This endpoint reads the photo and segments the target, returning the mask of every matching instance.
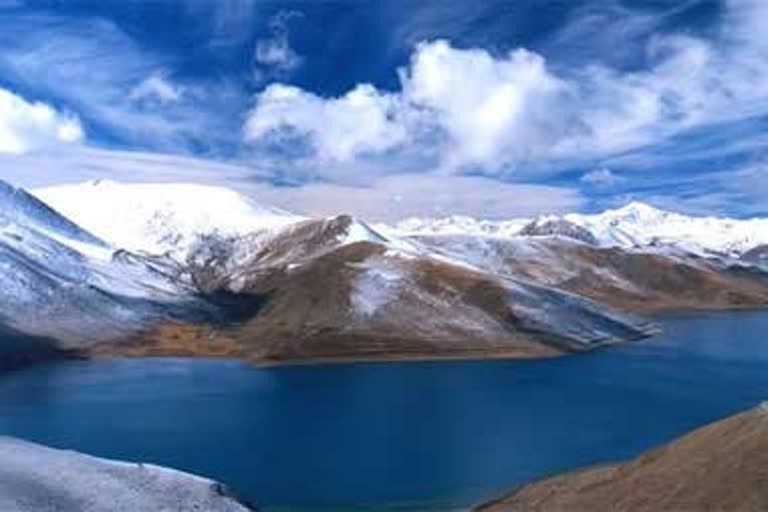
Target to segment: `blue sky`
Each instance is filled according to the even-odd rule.
[[[0,177],[28,187],[103,178],[130,181],[193,181],[234,187],[264,201],[307,213],[328,214],[345,211],[375,219],[393,219],[414,215],[440,216],[455,213],[494,218],[571,210],[591,211],[638,199],[686,212],[743,216],[768,214],[768,32],[768,2],[761,0],[378,0],[269,1],[259,0],[48,0],[0,0]]]

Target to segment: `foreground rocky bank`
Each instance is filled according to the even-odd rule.
[[[152,465],[125,463],[96,458],[74,452],[53,449],[11,438],[0,438],[0,509],[4,512],[147,512],[151,511],[174,512],[247,512],[255,509],[239,501],[222,485],[200,477]]]
[[[690,512],[709,511],[756,512],[768,510],[768,403],[753,409],[706,426],[628,462],[578,470],[524,486],[501,498],[474,508],[475,512],[566,512],[590,512],[605,510],[616,512]]]

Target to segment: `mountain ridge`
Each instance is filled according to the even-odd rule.
[[[236,357],[258,362],[381,359],[420,359],[448,357],[548,357],[631,340],[654,334],[656,326],[633,313],[669,308],[762,306],[768,304],[768,273],[756,264],[725,258],[706,259],[680,249],[603,247],[590,231],[565,218],[517,224],[530,235],[411,235],[345,215],[312,219],[265,206],[231,190],[194,185],[91,182],[34,192],[52,203],[44,209],[96,238],[101,243],[63,245],[40,230],[31,230],[20,216],[0,230],[0,281],[6,280],[4,314],[17,319],[12,329],[47,338],[66,338],[66,348],[83,348],[83,355],[196,355]],[[669,215],[635,205],[612,215],[637,224]],[[51,308],[42,331],[35,315]]]
[[[753,248],[768,243],[768,218],[735,219],[710,216],[705,217],[689,216],[660,209],[638,201],[633,201],[620,208],[610,209],[594,214],[571,213],[560,215],[544,215],[534,218],[495,220],[485,220],[468,217],[450,217],[439,219],[407,219],[388,227],[392,232],[404,236],[418,236],[461,235],[511,238],[522,235],[525,229],[555,222],[565,222],[589,232],[601,247],[620,247],[625,249],[672,248],[699,255],[739,256]]]

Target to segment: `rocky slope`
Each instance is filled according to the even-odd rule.
[[[725,258],[705,258],[678,250],[649,248],[641,250],[627,250],[616,247],[602,247],[561,236],[519,236],[507,238],[453,235],[423,236],[408,237],[433,251],[467,262],[500,275],[510,275],[552,287],[569,291],[628,311],[645,312],[679,309],[713,309],[737,307],[760,307],[768,304],[768,273],[744,261]]]
[[[394,243],[354,219],[345,217],[299,223],[277,236],[240,239],[237,244],[214,251],[205,248],[202,256],[192,252],[191,278],[207,293],[237,295],[241,304],[249,298],[256,308],[239,322],[213,329],[200,326],[191,329],[180,325],[165,325],[134,343],[111,348],[112,353],[147,354],[170,354],[184,346],[211,355],[211,339],[219,339],[227,354],[266,362],[461,357],[538,357],[583,350],[645,336],[654,331],[654,325],[568,293],[509,278],[502,278],[462,263],[415,250],[402,243]]]
[[[746,262],[756,264],[768,268],[768,244],[755,247],[746,252],[741,256],[741,260]]]
[[[504,497],[476,508],[477,512],[500,512],[504,511],[589,512],[606,509],[615,512],[689,512],[710,511],[755,512],[768,510],[768,405],[762,405],[752,410],[709,425],[627,462],[576,471],[525,486]]]
[[[201,511],[210,512],[246,512],[253,509],[235,498],[220,484],[199,477],[152,465],[123,463],[96,458],[69,451],[57,450],[10,438],[0,438],[0,509],[4,512],[141,512],[148,511],[181,512]]]

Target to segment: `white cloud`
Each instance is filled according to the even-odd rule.
[[[22,153],[35,149],[48,146],[80,142],[85,136],[80,122],[76,116],[60,112],[45,103],[37,102],[29,102],[5,89],[0,89],[0,152],[11,153]]]
[[[560,213],[580,210],[587,202],[577,191],[568,188],[522,183],[505,183],[489,178],[425,174],[408,174],[381,177],[364,186],[355,186],[327,183],[313,183],[291,188],[257,185],[251,189],[254,196],[261,200],[291,210],[313,215],[333,215],[343,213],[351,213],[371,221],[391,222],[409,217],[441,217],[449,215],[466,215],[492,219],[533,216],[548,213]]]
[[[544,61],[540,56],[524,50],[517,50],[499,60],[482,50],[457,50],[445,41],[419,45],[407,70],[401,70],[402,91],[396,94],[380,91],[368,84],[362,84],[339,98],[322,98],[297,88],[275,83],[260,94],[245,126],[245,139],[251,142],[288,133],[305,136],[321,161],[347,162],[358,157],[399,149],[409,152],[417,142],[424,148],[415,148],[414,153],[429,153],[433,144],[445,145],[441,165],[446,166],[480,165],[493,168],[505,165],[512,159],[532,158],[549,147],[571,127],[561,119],[554,123],[547,113],[564,102],[568,94],[567,85],[547,71]],[[407,142],[411,148],[402,147]]]
[[[291,19],[303,16],[299,11],[288,10],[290,11],[281,11],[272,17],[269,22],[270,36],[257,41],[254,51],[254,62],[257,67],[255,71],[257,78],[264,75],[276,74],[280,75],[295,70],[303,64],[303,57],[296,52],[290,44],[289,39],[288,24]]]
[[[274,38],[261,40],[257,42],[254,57],[259,64],[269,67],[273,67],[282,70],[293,70],[301,64],[302,58],[289,46],[286,37],[276,37]]]
[[[768,19],[766,3],[756,0],[730,0],[720,35],[711,39],[678,34],[652,37],[646,48],[648,66],[645,70],[626,72],[596,64],[573,69],[553,69],[542,55],[520,48],[501,55],[481,49],[460,49],[443,40],[417,44],[408,66],[400,71],[400,89],[394,92],[379,90],[370,85],[360,85],[338,98],[323,98],[294,87],[272,84],[259,96],[246,121],[245,140],[255,144],[267,139],[295,145],[297,133],[315,152],[315,159],[305,159],[303,163],[332,178],[338,169],[356,164],[370,172],[372,158],[386,154],[387,158],[378,160],[380,174],[392,173],[392,165],[454,171],[479,168],[486,174],[504,175],[523,167],[546,168],[552,163],[603,159],[660,142],[690,129],[739,120],[768,112],[768,42],[760,28]],[[352,98],[365,100],[352,109]]]
[[[235,188],[258,201],[292,211],[314,215],[332,215],[348,213],[373,221],[393,221],[412,216],[442,216],[450,214],[472,215],[485,218],[517,217],[577,210],[586,203],[578,191],[567,188],[520,183],[502,183],[488,178],[453,176],[437,176],[430,174],[412,174],[381,177],[361,186],[314,182],[295,187],[284,187],[270,184],[268,174],[240,164],[162,154],[96,149],[82,146],[76,148],[43,150],[21,155],[0,154],[0,166],[3,179],[20,186],[31,188],[98,179],[109,179],[131,182],[182,182],[215,185]]]
[[[257,103],[249,116],[244,130],[246,141],[257,141],[272,136],[292,141],[297,137],[305,137],[310,140],[318,157],[323,160],[348,161],[367,153],[386,151],[403,142],[406,136],[406,128],[398,121],[398,99],[394,96],[381,93],[369,85],[360,85],[340,98],[324,99],[295,87],[276,84],[270,86],[259,95]]]
[[[581,176],[580,181],[587,184],[600,187],[609,187],[614,186],[624,180],[608,168],[602,167],[601,168],[597,168],[590,171]]]
[[[168,89],[167,78],[159,70],[173,69],[174,61],[166,55],[139,44],[112,22],[93,17],[67,18],[35,12],[0,16],[0,76],[17,90],[33,92],[37,96],[50,97],[74,110],[94,132],[104,133],[122,144],[165,151],[216,150],[235,141],[241,114],[248,104],[248,96],[239,84],[225,78],[184,82],[183,87],[173,83]],[[183,101],[166,101],[161,108],[154,108],[161,97],[170,100],[183,92]],[[135,102],[136,94],[145,98]]]
[[[175,103],[181,101],[184,93],[183,88],[173,83],[162,72],[154,72],[133,88],[129,94],[129,98],[135,101],[155,101],[161,103]]]
[[[485,50],[458,50],[443,40],[419,45],[413,55],[409,69],[401,70],[402,96],[411,109],[425,109],[450,140],[447,150],[448,165],[474,164],[492,168],[512,160],[523,160],[536,157],[554,144],[571,129],[567,105],[569,93],[568,85],[548,71],[544,59],[535,53],[520,49],[496,59]],[[553,119],[552,112],[557,112],[559,119]]]

